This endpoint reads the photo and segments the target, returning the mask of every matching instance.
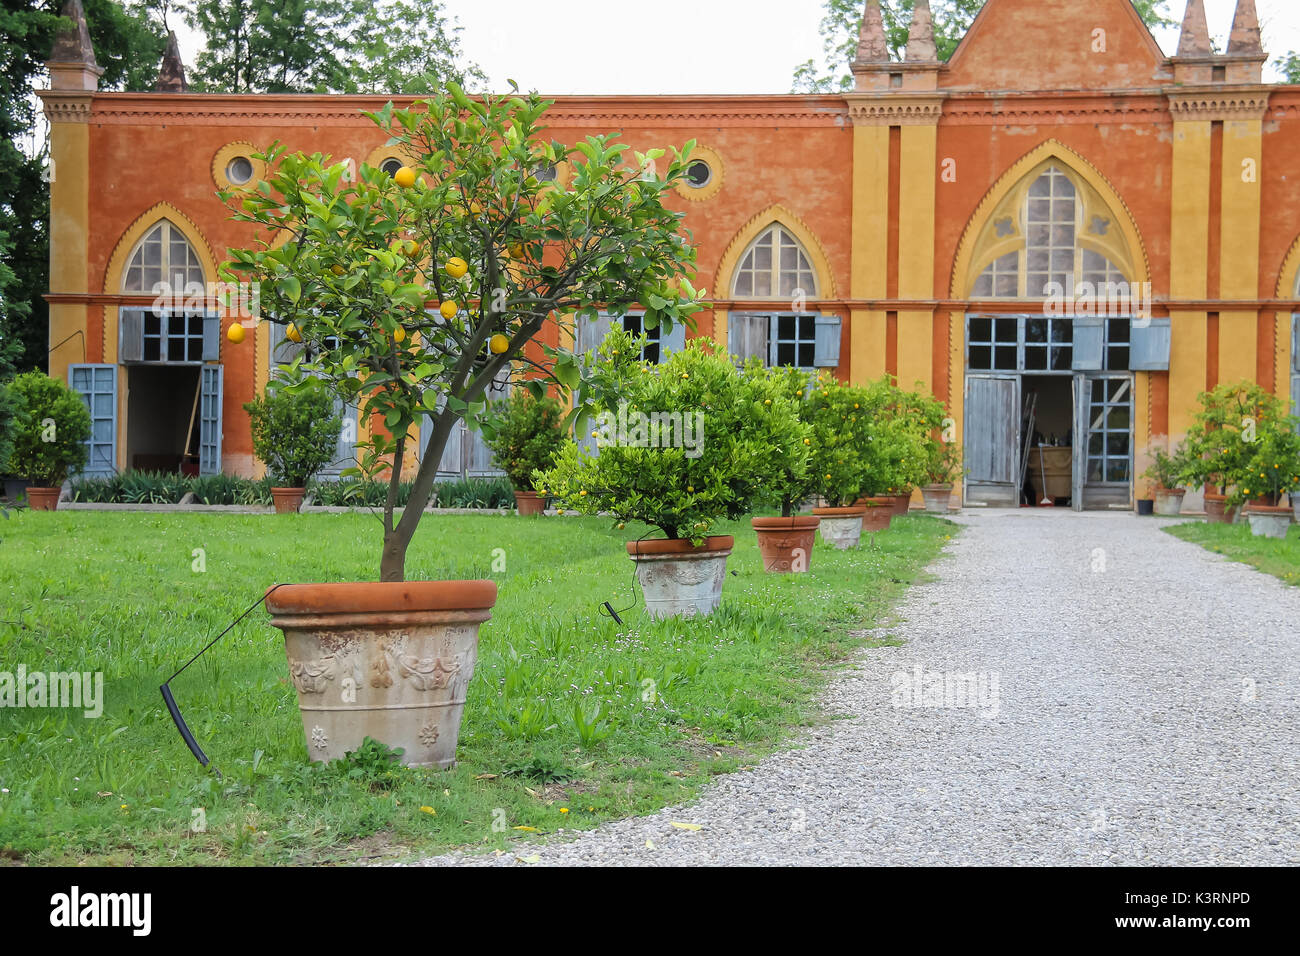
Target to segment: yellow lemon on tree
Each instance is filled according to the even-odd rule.
[[[523,244],[517,242],[509,245],[508,250],[510,256],[515,259],[522,259],[525,253]]]
[[[394,332],[393,337],[395,342],[400,343],[406,338],[406,334],[405,329],[399,326]]]
[[[236,344],[242,343],[246,336],[246,331],[242,324],[238,323],[232,323],[227,330],[227,337],[230,342]]]
[[[444,267],[447,274],[454,278],[459,278],[465,275],[468,270],[468,265],[465,260],[459,257],[452,257],[446,263]]]
[[[290,323],[286,329],[286,338],[296,343],[302,343],[302,335],[294,323]]]
[[[419,255],[422,249],[421,243],[414,239],[407,239],[405,242],[405,251],[408,257],[414,258]]]
[[[459,308],[456,302],[449,300],[440,303],[439,311],[443,318],[448,320],[452,319],[457,315]]]
[[[489,341],[489,348],[493,354],[503,354],[509,349],[510,343],[509,339],[503,334],[498,333],[493,335]]]
[[[401,187],[408,188],[414,185],[417,179],[415,171],[411,168],[407,166],[401,166],[393,176],[394,182]]]
[[[336,276],[341,276],[345,274],[345,268],[340,264],[335,263],[330,267],[332,272]]]

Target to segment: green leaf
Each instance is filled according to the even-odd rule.
[[[297,276],[289,275],[280,278],[277,282],[277,288],[281,295],[282,295],[292,303],[296,305],[300,299],[301,295],[301,283]]]

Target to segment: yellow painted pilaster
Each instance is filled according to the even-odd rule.
[[[950,314],[949,347],[950,391],[948,407],[955,426],[955,439],[958,445],[964,447],[965,340],[965,313],[954,312]],[[957,481],[953,490],[957,504],[961,506],[964,495],[964,481]]]
[[[1211,140],[1211,123],[1207,121],[1174,122],[1172,183],[1170,296],[1174,299],[1203,299],[1207,297],[1207,268],[1209,249]],[[1172,318],[1169,395],[1170,439],[1175,441],[1183,436],[1190,425],[1196,408],[1196,396],[1205,389],[1207,366],[1207,313],[1175,311]]]
[[[887,293],[889,186],[889,125],[856,125],[854,131],[851,297],[858,299],[884,299]],[[882,311],[854,310],[851,316],[852,327],[850,365],[850,380],[856,384],[883,376],[885,372],[886,328],[886,313]]]
[[[50,126],[50,153],[53,175],[50,185],[50,291],[54,293],[88,293],[87,278],[89,219],[89,125],[83,119],[56,119]],[[69,365],[82,360],[82,341],[77,338],[67,339],[79,330],[84,333],[87,323],[87,307],[83,305],[52,304],[49,309],[49,346],[63,343],[49,355],[49,375],[67,383]],[[93,356],[93,343],[85,343],[87,357]]]
[[[1134,377],[1134,475],[1137,479],[1135,493],[1137,497],[1150,497],[1152,493],[1149,480],[1141,477],[1152,462],[1151,435],[1150,372],[1135,372]]]
[[[1262,123],[1258,120],[1228,120],[1224,123],[1221,231],[1220,298],[1256,300],[1259,287],[1260,177],[1262,173]],[[1258,315],[1254,310],[1220,312],[1220,382],[1255,381],[1257,373]]]
[[[904,125],[901,129],[899,216],[898,295],[904,299],[929,299],[934,297],[934,246],[937,163],[937,125]],[[898,377],[900,385],[910,389],[918,382],[932,390],[933,334],[934,314],[930,311],[900,312],[898,318]]]

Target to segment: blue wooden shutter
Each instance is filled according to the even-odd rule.
[[[578,316],[575,332],[575,352],[581,357],[589,351],[597,350],[611,330],[612,324],[611,318],[608,314],[600,313],[594,318]]]
[[[201,475],[214,475],[222,472],[222,427],[223,369],[221,365],[206,365],[201,367],[199,469]]]
[[[1072,369],[1078,371],[1097,371],[1102,369],[1104,364],[1104,323],[1102,317],[1078,317],[1073,320],[1073,356]]]
[[[116,473],[117,393],[117,366],[104,364],[74,364],[69,367],[69,386],[80,394],[91,416],[92,426],[91,435],[86,444],[89,454],[87,463],[79,474],[87,476],[111,475]]]
[[[220,317],[217,312],[209,311],[204,314],[203,329],[202,361],[210,362],[218,361],[220,357]]]
[[[438,477],[462,477],[466,472],[465,463],[463,459],[463,437],[467,430],[462,420],[453,426],[447,440],[437,471]],[[422,462],[427,454],[434,426],[434,415],[426,415],[420,422],[420,457]],[[445,398],[440,397],[437,403],[438,412],[433,414],[440,414],[445,404]]]
[[[1170,364],[1171,338],[1171,321],[1168,317],[1147,319],[1145,324],[1140,324],[1136,319],[1131,326],[1130,369],[1136,371],[1168,371]]]
[[[122,308],[119,313],[119,333],[118,344],[119,362],[138,362],[143,360],[143,325],[144,311],[139,309],[130,309]]]
[[[814,366],[818,368],[837,368],[840,363],[840,351],[842,327],[840,316],[817,315],[816,319],[815,336],[815,349]]]
[[[684,321],[680,320],[674,322],[671,332],[665,333],[661,323],[660,330],[660,341],[659,360],[661,364],[667,360],[668,356],[683,349],[686,341],[686,326]]]

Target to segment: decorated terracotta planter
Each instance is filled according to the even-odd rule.
[[[1205,510],[1208,523],[1231,523],[1235,515],[1236,509],[1227,509],[1226,504],[1226,496],[1206,492],[1205,497]]]
[[[860,542],[866,510],[866,506],[858,505],[853,507],[839,508],[816,508],[813,513],[821,519],[820,528],[822,539],[825,543],[839,550],[847,550],[857,547]]]
[[[862,520],[862,530],[866,533],[877,533],[887,530],[890,526],[893,515],[893,499],[871,498],[861,498],[856,504],[865,508],[865,513]]]
[[[1245,515],[1253,535],[1276,539],[1286,539],[1294,516],[1292,507],[1267,505],[1253,503],[1246,506]]]
[[[950,510],[952,489],[952,483],[935,483],[921,488],[926,512],[934,514],[948,514]]]
[[[301,487],[293,488],[286,488],[272,487],[271,492],[276,513],[283,514],[296,513],[300,510],[305,494],[305,488]]]
[[[1181,514],[1182,506],[1186,492],[1182,489],[1170,489],[1159,487],[1155,489],[1154,514],[1164,516],[1177,516]]]
[[[30,486],[26,490],[26,495],[29,508],[34,511],[52,511],[57,510],[61,489],[57,487],[53,488]]]
[[[707,616],[719,607],[727,560],[734,546],[734,538],[730,536],[710,536],[698,547],[683,539],[655,539],[626,542],[627,552],[636,565],[636,573],[643,592],[647,613],[654,618]]]
[[[1291,495],[1291,501],[1294,512],[1294,518],[1296,522],[1300,523],[1300,493]]]
[[[296,689],[310,759],[329,762],[359,748],[367,737],[403,751],[402,764],[446,768],[454,764],[468,684],[475,669],[479,626],[488,619],[497,596],[497,584],[490,580],[288,585],[276,589],[265,601],[275,627],[283,630],[290,677]]]
[[[808,571],[817,530],[821,520],[818,516],[794,516],[787,518],[752,518],[751,523],[756,533],[765,572],[770,573],[804,573]]]
[[[514,495],[519,516],[530,516],[543,514],[545,510],[546,498],[532,491],[515,491]]]
[[[909,491],[908,493],[888,496],[893,502],[893,517],[899,517],[906,516],[909,512],[912,495]]]

